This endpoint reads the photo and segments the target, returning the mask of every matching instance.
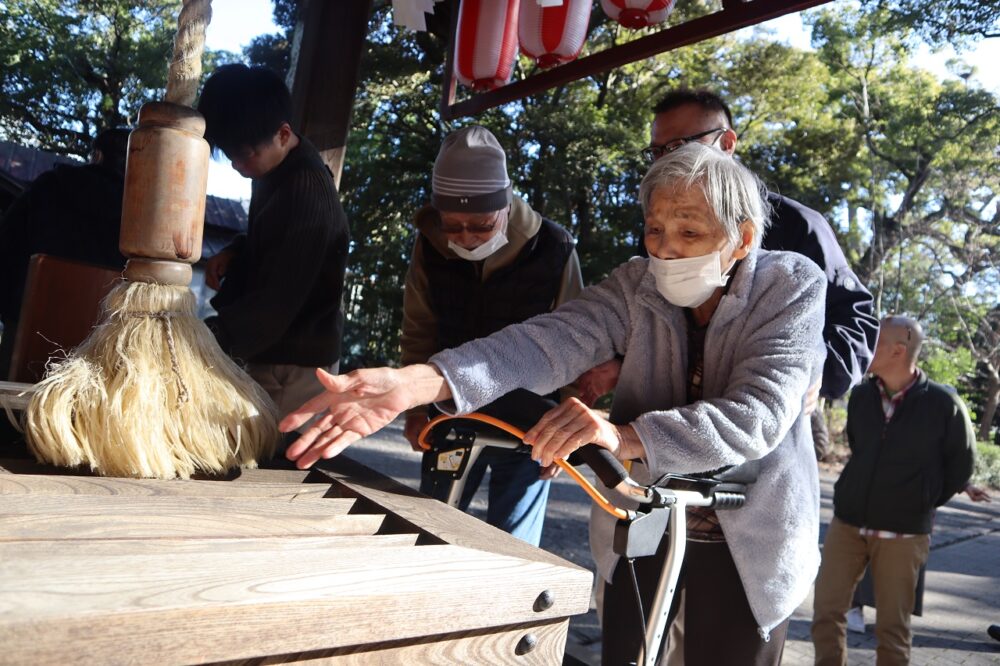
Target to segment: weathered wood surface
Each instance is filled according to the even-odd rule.
[[[26,461],[0,461],[0,519],[0,664],[139,663],[175,664],[208,662],[349,664],[478,663],[560,664],[570,615],[587,611],[592,577],[585,571],[467,516],[342,457],[322,471],[242,470],[230,481],[153,481],[46,474],[51,469]],[[524,653],[524,636],[531,633],[535,647]],[[537,603],[544,591],[552,597],[552,605]]]
[[[355,647],[285,655],[286,660],[300,666],[370,666],[374,664],[424,665],[465,664],[489,665],[510,664],[529,666],[561,663],[565,648],[568,619],[542,624],[529,624],[493,631],[457,632],[432,640],[399,641],[380,649],[358,651]],[[258,659],[225,662],[213,666],[256,666],[273,662]],[[524,652],[524,637],[533,637],[534,648]]]
[[[237,558],[227,553],[172,553],[169,559],[160,555],[105,556],[98,561],[66,553],[0,564],[4,585],[0,595],[0,609],[17,608],[20,619],[12,617],[0,634],[6,652],[34,656],[33,663],[68,663],[79,653],[74,638],[87,635],[86,650],[93,663],[136,663],[153,646],[164,655],[157,663],[186,663],[299,652],[412,638],[559,617],[564,611],[558,600],[572,596],[552,566],[451,546],[435,546],[283,552],[279,559],[268,551],[244,553]],[[534,611],[535,599],[547,588],[555,597],[557,604],[546,611]]]
[[[150,483],[146,480],[101,477],[61,476],[34,474],[0,474],[0,495],[30,494],[51,496],[68,495],[119,495],[157,497],[179,496],[188,498],[205,497],[288,500],[319,499],[329,490],[328,486],[319,484],[258,482],[240,484],[178,479],[169,483]]]
[[[262,537],[282,535],[290,536],[343,535],[369,535],[377,532],[385,519],[385,515],[325,515],[290,513],[282,517],[262,517],[249,511],[238,514],[206,516],[184,514],[164,515],[153,512],[117,515],[109,513],[74,515],[69,509],[64,513],[30,514],[6,514],[0,508],[0,541],[64,538],[79,539],[159,538],[168,537]]]
[[[0,541],[0,562],[15,557],[29,559],[49,555],[60,550],[71,553],[78,557],[96,557],[130,555],[169,555],[177,553],[191,553],[212,552],[232,554],[251,552],[295,552],[303,550],[314,550],[329,552],[334,549],[351,549],[380,548],[392,546],[415,546],[419,535],[415,533],[399,534],[313,536],[304,537],[300,535],[245,538],[234,537],[216,538],[170,538],[146,539],[136,538],[114,539],[51,539],[7,541]]]
[[[192,517],[213,517],[248,514],[263,518],[282,518],[292,515],[307,515],[319,517],[348,514],[357,502],[352,498],[321,498],[317,501],[299,501],[293,508],[290,501],[258,498],[194,497],[172,496],[132,496],[123,501],[120,497],[108,496],[78,495],[69,500],[64,496],[48,496],[32,494],[6,495],[0,503],[0,515],[31,515],[60,514],[67,517],[89,518],[102,515],[111,517],[142,516],[167,516],[180,515]]]

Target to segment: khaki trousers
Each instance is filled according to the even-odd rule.
[[[247,364],[247,372],[268,394],[278,407],[279,418],[283,418],[289,413],[299,407],[309,399],[322,392],[324,388],[315,377],[316,368],[295,365],[251,363]],[[339,362],[323,369],[337,375]]]
[[[850,606],[854,588],[861,579],[866,566],[870,566],[875,589],[876,611],[877,665],[882,666],[904,665],[909,663],[911,644],[910,620],[914,602],[916,580],[921,566],[926,562],[929,550],[929,534],[900,538],[884,538],[861,536],[859,529],[834,518],[826,535],[821,564],[815,587],[812,633],[817,666],[847,666],[846,635],[846,613]]]

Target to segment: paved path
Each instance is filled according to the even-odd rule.
[[[923,617],[915,617],[912,664],[934,666],[1000,664],[1000,643],[989,638],[984,631],[989,624],[1000,624],[1000,496],[988,504],[974,504],[961,494],[938,512],[927,574]],[[570,480],[561,474],[552,487],[542,547],[588,569],[594,568],[587,544],[588,497]],[[400,421],[350,448],[346,454],[414,488],[418,486],[420,457],[403,441]],[[804,666],[813,664],[813,648],[808,636],[812,600],[811,595],[793,615],[782,666]],[[600,634],[593,611],[571,621],[568,652],[585,663],[599,664]],[[875,664],[874,610],[867,609],[868,632],[863,635],[848,633],[849,665]],[[824,530],[832,514],[832,487],[836,474],[822,473],[822,516]],[[481,491],[474,500],[470,512],[485,515],[485,494]]]

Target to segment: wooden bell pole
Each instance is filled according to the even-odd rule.
[[[173,56],[169,69],[165,101],[146,103],[139,112],[138,123],[129,140],[119,249],[129,258],[124,275],[127,280],[182,286],[190,284],[192,276],[191,265],[200,259],[201,253],[210,148],[204,139],[205,121],[191,106],[197,94],[206,29],[211,19],[211,0],[185,0],[179,16]]]

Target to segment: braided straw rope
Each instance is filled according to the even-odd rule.
[[[197,94],[202,70],[202,59],[205,43],[205,33],[211,18],[211,0],[184,0],[178,21],[178,27],[174,42],[173,56],[169,68],[165,101],[191,107]]]

